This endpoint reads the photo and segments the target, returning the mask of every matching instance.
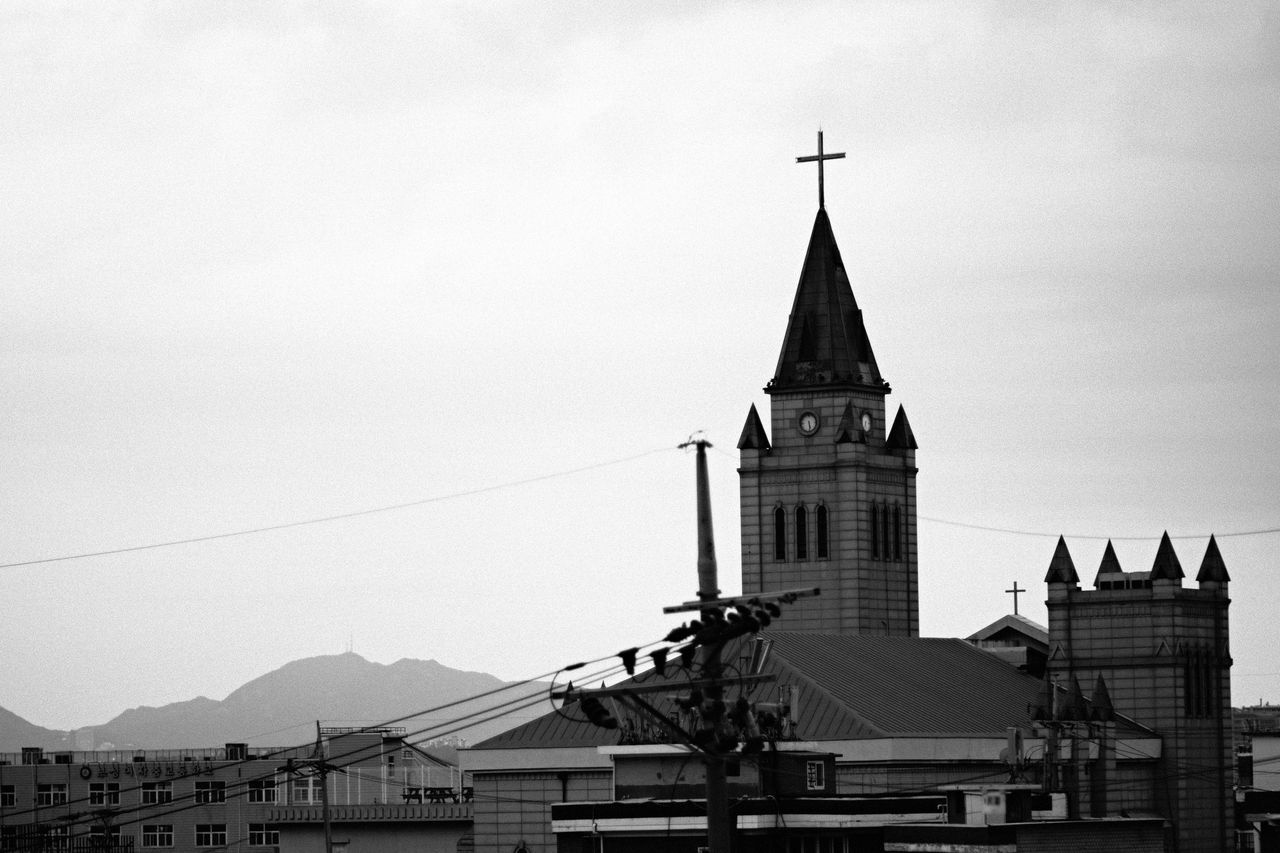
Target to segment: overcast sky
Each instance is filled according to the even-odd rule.
[[[814,152],[816,129],[848,159],[827,165],[827,206],[881,369],[918,436],[922,633],[962,637],[1011,610],[1010,584],[1030,588],[1021,612],[1043,623],[1044,576],[1058,533],[1065,533],[1083,580],[1091,584],[1105,542],[1080,536],[1150,537],[1115,543],[1125,569],[1147,570],[1166,528],[1191,578],[1214,531],[1232,578],[1233,701],[1280,700],[1274,637],[1280,535],[1226,535],[1280,527],[1280,239],[1280,19],[1274,3],[893,3],[858,3],[94,4],[6,3],[0,10],[0,330],[4,334],[0,562],[9,564],[269,526],[450,495],[626,459],[612,465],[379,514],[181,546],[1,569],[0,705],[48,728],[100,724],[129,706],[216,697],[294,658],[353,650],[376,662],[414,656],[514,679],[659,638],[674,621],[659,611],[696,590],[693,459],[674,448],[696,429],[708,433],[722,588],[740,589],[735,442],[751,403],[763,411],[816,206],[816,170],[793,159]],[[956,523],[1026,531],[1040,536],[971,530]]]

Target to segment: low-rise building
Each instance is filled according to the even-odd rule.
[[[457,767],[406,741],[403,728],[322,729],[316,744],[278,748],[254,748],[234,743],[207,749],[45,752],[34,748],[0,756],[0,850],[36,853],[107,849],[122,853],[209,853],[216,850],[243,853],[324,853],[324,813],[327,807],[335,850],[341,850],[355,838],[377,838],[379,850],[421,853],[452,853],[471,831],[470,787]]]

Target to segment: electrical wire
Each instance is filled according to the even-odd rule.
[[[629,456],[541,475],[389,505],[314,518],[233,531],[159,542],[0,564],[0,569],[15,568],[192,544],[277,531],[304,526],[315,525],[411,508],[550,480],[621,464],[673,449],[663,446]]]

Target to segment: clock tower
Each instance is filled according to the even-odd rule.
[[[915,460],[916,442],[902,407],[889,423],[885,400],[891,389],[880,373],[824,207],[820,203],[775,372],[765,389],[770,398],[769,431],[752,405],[739,442],[743,593],[820,586],[821,596],[801,599],[786,608],[779,629],[837,634],[918,636]]]

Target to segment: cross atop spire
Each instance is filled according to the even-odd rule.
[[[847,155],[843,152],[824,154],[823,149],[823,133],[821,128],[818,132],[818,155],[801,156],[796,158],[797,163],[818,162],[819,209],[825,209],[824,184],[824,175],[823,164],[825,160],[842,159]]]

